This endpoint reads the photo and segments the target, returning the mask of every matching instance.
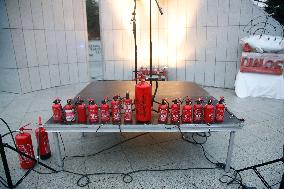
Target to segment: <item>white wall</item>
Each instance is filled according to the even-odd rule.
[[[85,0],[0,0],[0,91],[24,93],[72,83],[85,82],[89,80],[88,66],[87,56],[88,58],[86,14]]]
[[[153,50],[153,65],[168,65],[169,69],[169,80],[182,80],[193,81],[201,85],[221,87],[233,88],[236,74],[239,67],[240,48],[239,47],[239,39],[246,35],[242,30],[247,23],[253,18],[264,15],[264,12],[261,10],[249,0],[159,0],[160,4],[164,11],[164,15],[160,16],[154,0],[152,0],[152,28]],[[131,79],[131,72],[134,68],[134,46],[131,21],[131,14],[133,10],[133,0],[100,0],[100,7],[101,30],[104,62],[104,79],[115,80]],[[137,29],[138,51],[138,65],[149,65],[149,0],[137,0]],[[271,19],[270,22],[274,25],[279,26],[276,32],[271,31],[271,34],[281,35],[281,29],[277,21]]]

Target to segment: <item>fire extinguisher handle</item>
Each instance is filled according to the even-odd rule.
[[[32,123],[27,123],[29,124],[24,125],[18,129],[20,130],[18,131],[29,130],[33,130],[31,129],[24,128],[30,125]]]

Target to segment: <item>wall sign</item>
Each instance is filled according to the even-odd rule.
[[[241,60],[240,71],[243,72],[260,73],[277,75],[281,75],[283,71],[281,65],[283,65],[284,63],[284,54],[263,53],[255,53],[243,52],[241,58]]]

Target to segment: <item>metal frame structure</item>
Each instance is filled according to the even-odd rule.
[[[188,124],[174,125],[156,124],[158,125],[150,124],[140,124],[120,125],[106,124],[94,125],[74,124],[70,125],[54,124],[46,124],[45,128],[47,132],[53,133],[56,154],[58,163],[60,167],[63,167],[63,161],[61,155],[60,145],[59,142],[58,133],[63,132],[83,132],[81,133],[90,132],[121,132],[181,132],[185,133],[190,132],[230,132],[229,144],[227,154],[225,171],[229,173],[231,163],[233,148],[234,144],[235,132],[243,128],[243,121],[238,124],[214,124],[210,125],[204,124]]]

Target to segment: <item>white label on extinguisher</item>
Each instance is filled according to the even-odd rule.
[[[222,109],[217,109],[216,118],[218,120],[223,120],[224,114],[224,110]]]
[[[33,145],[27,144],[25,145],[17,145],[17,147],[19,150],[20,151],[32,157],[34,157],[32,146]],[[22,155],[19,155],[20,162],[21,164],[24,163],[29,163],[33,161],[34,160],[29,159],[29,158]]]
[[[167,118],[167,110],[160,110],[160,116],[159,117],[161,122],[165,122]]]
[[[75,117],[74,110],[65,110],[66,120],[67,121],[74,121]]]
[[[43,140],[42,138],[44,146],[44,151],[46,154],[50,153],[50,147],[49,142],[47,136],[48,135],[43,135]]]

